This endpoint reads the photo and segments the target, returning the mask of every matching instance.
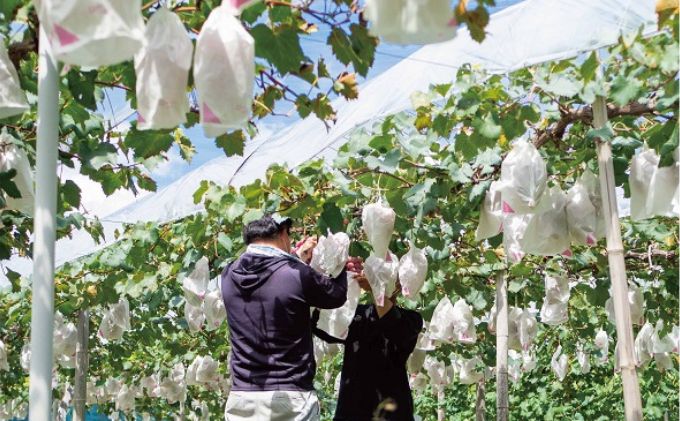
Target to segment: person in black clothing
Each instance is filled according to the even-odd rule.
[[[314,332],[319,338],[328,342],[341,343],[345,345],[339,392],[339,396],[334,421],[413,421],[414,410],[406,365],[408,357],[414,349],[423,325],[423,320],[419,313],[396,306],[395,301],[400,291],[400,287],[382,307],[372,304],[358,306],[353,320],[349,328],[347,338],[343,341],[315,328]],[[370,292],[370,286],[364,276],[354,277],[363,289]]]

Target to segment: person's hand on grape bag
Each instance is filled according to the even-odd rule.
[[[296,244],[293,253],[299,257],[302,261],[308,264],[311,262],[313,251],[316,246],[318,241],[316,237],[312,237],[306,236]]]
[[[350,256],[346,264],[346,269],[348,272],[352,272],[358,275],[362,275],[363,273],[363,259],[360,257],[352,257]]]

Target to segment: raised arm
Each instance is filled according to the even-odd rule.
[[[344,304],[347,299],[347,277],[346,270],[343,269],[341,273],[335,278],[331,278],[320,273],[305,265],[300,265],[301,278],[304,294],[307,301],[310,306],[322,309],[332,309],[340,307]]]

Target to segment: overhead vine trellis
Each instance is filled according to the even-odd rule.
[[[121,294],[130,297],[133,329],[119,342],[103,344],[91,336],[91,374],[96,384],[115,377],[132,384],[157,371],[165,373],[177,362],[190,363],[195,355],[210,354],[224,361],[228,350],[225,326],[216,331],[190,335],[182,319],[179,274],[188,272],[202,255],[209,258],[213,275],[242,249],[239,226],[265,209],[282,211],[302,221],[307,230],[347,230],[355,239],[352,252],[364,256],[368,251],[358,228],[357,210],[378,189],[398,214],[396,230],[404,238],[414,238],[419,246],[428,246],[431,263],[430,277],[417,306],[427,319],[443,294],[466,298],[481,319],[488,311],[496,291],[492,274],[506,268],[498,237],[477,246],[473,239],[479,204],[492,179],[497,178],[500,161],[512,141],[529,130],[548,163],[551,181],[568,187],[587,166],[595,170],[595,138],[603,137],[612,143],[616,184],[627,188],[627,163],[643,139],[665,157],[677,146],[677,65],[671,58],[677,49],[677,17],[660,36],[648,39],[630,39],[608,51],[602,79],[595,80],[592,56],[584,62],[567,61],[514,72],[507,80],[462,68],[454,84],[434,87],[432,101],[417,108],[415,116],[397,115],[351,138],[331,170],[320,162],[307,163],[294,174],[283,168],[271,168],[266,179],[236,190],[205,184],[195,197],[206,202],[207,213],[160,226],[145,224],[130,227],[120,244],[65,266],[57,277],[57,308],[69,318],[79,309],[94,309],[116,302]],[[567,271],[574,282],[567,325],[542,328],[534,346],[539,367],[510,388],[509,411],[521,418],[549,414],[574,418],[621,417],[623,409],[617,378],[611,376],[614,356],[587,375],[572,371],[561,386],[547,369],[549,357],[558,342],[571,357],[580,343],[593,353],[592,338],[601,326],[615,336],[602,308],[607,297],[607,266],[601,243],[591,248],[575,248],[573,258],[526,258],[522,263],[508,267],[509,304],[523,308],[542,301],[542,272]],[[665,269],[677,267],[677,220],[657,218],[638,222],[623,221],[623,233],[630,271],[645,294],[648,320],[664,319],[666,332],[678,321],[677,272]],[[19,365],[20,348],[27,337],[29,289],[18,288],[2,298],[2,339],[8,346],[12,372],[2,372],[3,397],[25,396]],[[653,366],[641,370],[641,386],[646,416],[651,419],[663,417],[663,411],[678,412],[675,397],[678,381],[676,367],[660,375]],[[444,360],[451,351],[464,357],[482,355],[485,365],[494,366],[494,340],[484,330],[484,322],[478,326],[479,341],[475,346],[445,345],[433,354]],[[450,386],[445,404],[452,415],[465,419],[475,400],[466,387]],[[611,132],[591,131],[592,111],[581,105],[594,102],[594,94],[607,94]],[[138,410],[162,415],[177,412],[179,405],[143,395],[137,402]],[[221,412],[219,393],[191,385],[189,396],[207,403],[211,412]],[[427,392],[417,397],[418,409],[427,416],[437,410]],[[393,242],[393,250],[400,255],[407,249],[401,239]],[[73,371],[61,368],[59,378],[68,381]],[[338,369],[328,360],[322,369]],[[494,399],[494,391],[488,387],[486,399]],[[104,396],[102,405],[110,405],[111,399]]]

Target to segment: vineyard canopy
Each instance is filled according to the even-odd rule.
[[[463,30],[451,41],[423,47],[386,71],[361,86],[359,99],[351,101],[339,97],[332,104],[337,111],[337,122],[328,129],[323,121],[313,118],[306,118],[277,133],[255,138],[246,144],[243,156],[219,157],[190,172],[168,186],[102,218],[106,241],[97,245],[85,230],[74,232],[73,237],[59,240],[56,247],[56,266],[99,250],[114,241],[114,231],[124,224],[153,221],[161,223],[178,219],[202,210],[203,205],[194,203],[193,194],[203,180],[236,186],[246,185],[263,176],[270,165],[281,164],[293,168],[314,158],[334,159],[338,149],[353,131],[391,114],[412,108],[411,95],[417,91],[426,92],[430,85],[450,82],[455,76],[456,70],[465,64],[483,67],[487,72],[502,74],[539,63],[573,57],[580,53],[616,43],[621,35],[641,31],[647,35],[656,31],[655,1],[651,0],[603,0],[596,2],[585,0],[568,0],[557,2],[549,0],[526,0],[492,15],[484,42],[480,44],[473,40],[467,30]],[[29,259],[16,257],[2,264],[23,275],[29,275],[33,266]],[[0,278],[0,286],[7,283],[6,279]]]

